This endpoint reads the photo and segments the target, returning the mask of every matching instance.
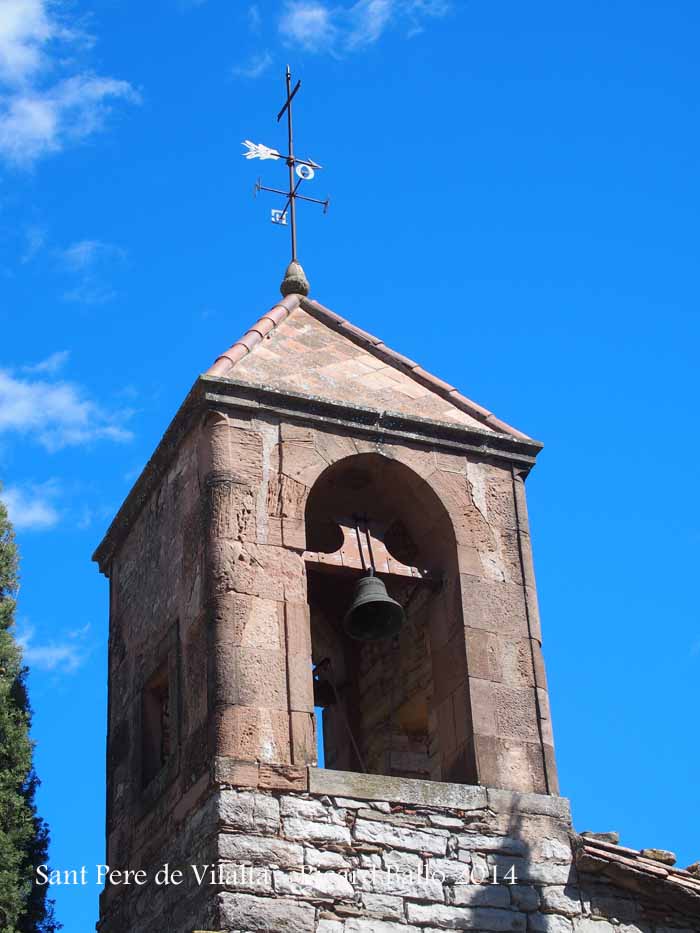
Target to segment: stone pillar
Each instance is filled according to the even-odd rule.
[[[257,512],[267,502],[260,489],[270,480],[268,465],[264,463],[265,441],[255,424],[212,412],[206,424],[202,460],[206,501],[206,561],[211,723],[211,745],[214,755],[245,762],[267,762],[281,765],[315,763],[310,641],[303,561],[299,553],[277,542],[268,544],[268,521],[258,522]]]

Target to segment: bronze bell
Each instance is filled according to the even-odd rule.
[[[359,640],[377,640],[393,636],[399,632],[405,620],[404,610],[398,602],[390,597],[382,580],[372,574],[359,579],[356,585],[352,602],[343,620],[344,629],[351,638]]]

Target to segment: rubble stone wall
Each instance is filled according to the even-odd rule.
[[[164,886],[136,896],[115,894],[101,933],[190,933],[197,929],[227,933],[435,933],[447,930],[474,930],[499,933],[665,933],[700,929],[690,919],[672,911],[651,916],[640,896],[595,878],[579,875],[573,863],[569,802],[561,798],[473,787],[374,777],[369,786],[376,788],[384,781],[388,799],[357,799],[336,793],[267,791],[217,785],[198,814],[179,836],[178,852],[164,853],[172,869],[181,864],[190,882],[180,887]],[[311,783],[340,791],[361,790],[365,776],[312,770]],[[196,883],[191,864],[197,864],[203,883]]]

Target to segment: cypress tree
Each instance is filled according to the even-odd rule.
[[[33,767],[33,745],[30,738],[31,712],[26,685],[27,669],[23,664],[21,651],[12,631],[18,587],[18,555],[13,532],[4,504],[0,500],[0,929],[5,933],[53,933],[62,927],[54,919],[53,903],[47,898],[47,887],[36,885],[36,866],[48,862],[48,828],[36,811],[35,794],[39,782]]]

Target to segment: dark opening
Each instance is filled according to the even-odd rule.
[[[307,589],[310,608],[315,704],[324,764],[327,768],[435,780],[474,781],[471,722],[466,694],[467,670],[454,532],[447,513],[427,483],[404,465],[374,453],[341,460],[323,473],[310,493],[306,510],[307,546]],[[366,517],[371,534],[371,546],[378,556],[376,574],[386,586],[387,595],[401,604],[407,616],[397,636],[364,642],[349,637],[342,624],[359,578],[367,573],[361,545],[357,550],[351,528],[357,515]]]
[[[144,788],[158,774],[170,756],[171,750],[170,697],[168,670],[166,663],[149,679],[143,692],[142,706],[142,781]]]

